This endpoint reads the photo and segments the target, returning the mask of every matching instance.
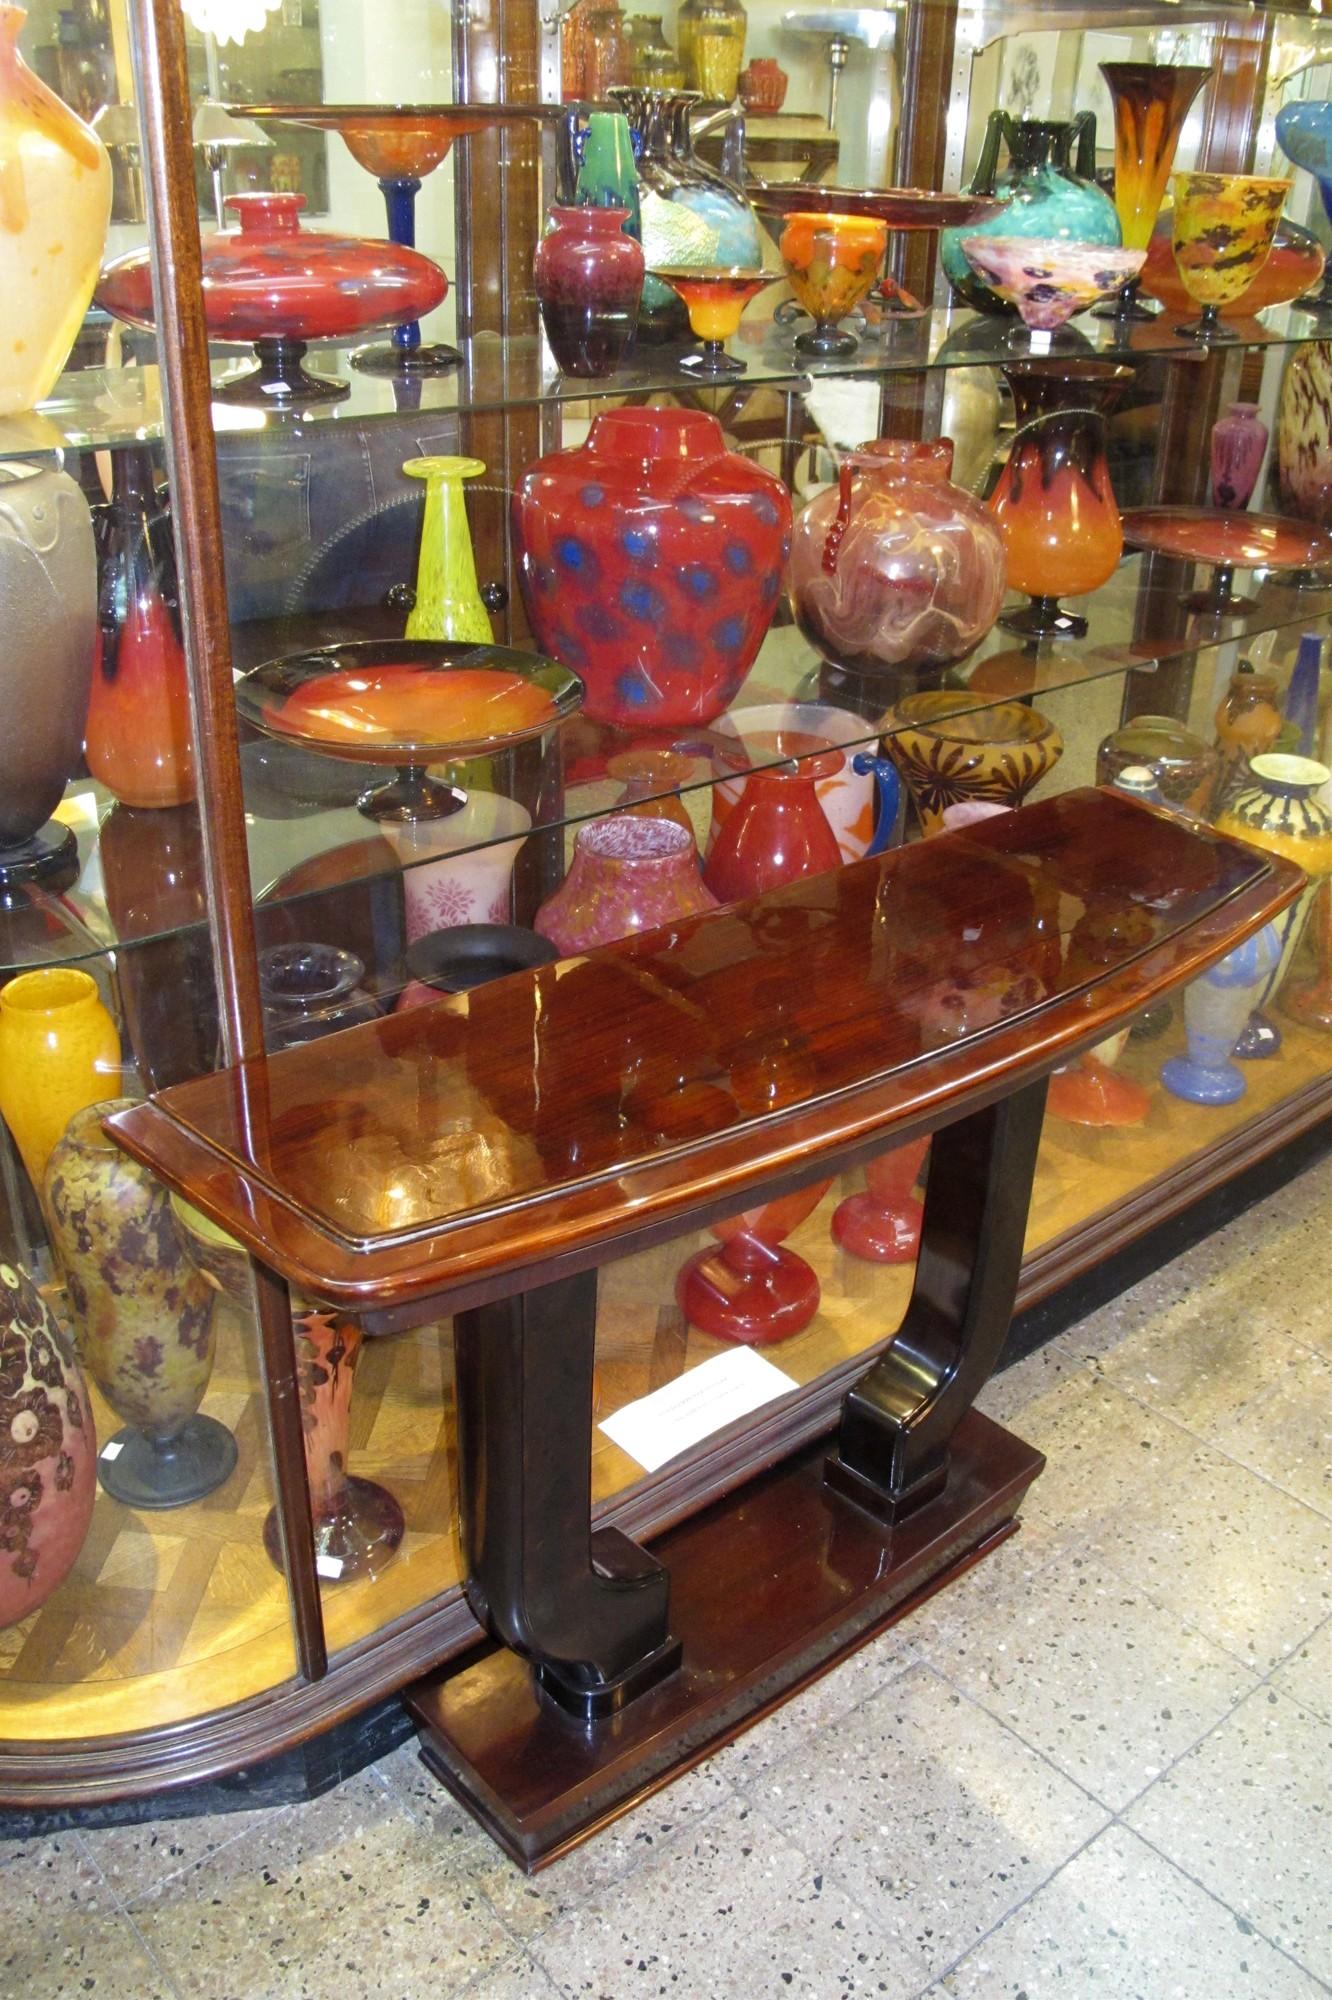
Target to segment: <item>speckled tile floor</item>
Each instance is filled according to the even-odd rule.
[[[913,2000],[1298,2000],[1332,1991],[1332,1564],[1332,1313],[1326,1288],[1332,1161],[1327,1161],[993,1382],[983,1405],[1049,1454],[1019,1535],[955,1586],[690,1776],[553,1869],[527,1881],[451,1806],[405,1747],[315,1804],[0,1845],[0,2000],[407,2000],[684,1997],[701,2000]]]

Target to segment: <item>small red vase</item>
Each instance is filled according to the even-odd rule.
[[[618,409],[597,417],[584,446],[542,457],[523,475],[514,498],[512,518],[521,589],[530,625],[540,649],[577,672],[585,682],[584,714],[592,720],[646,728],[708,723],[730,705],[752,665],[779,601],[791,527],[790,499],[780,479],[727,448],[719,423],[703,411]]]
[[[836,774],[846,762],[842,751],[833,751],[789,765],[750,773],[738,803],[721,824],[703,875],[708,888],[722,902],[738,901],[799,878],[833,869],[841,864],[840,847],[818,800],[816,782]]]
[[[721,1250],[703,1249],[688,1260],[677,1277],[676,1298],[688,1322],[713,1337],[749,1345],[771,1345],[801,1332],[817,1311],[821,1295],[817,1275],[805,1259],[782,1246],[783,1240],[810,1215],[832,1183],[824,1180],[713,1226],[712,1234],[722,1242]]]
[[[850,1254],[867,1261],[901,1263],[913,1261],[918,1251],[924,1205],[912,1193],[922,1170],[929,1145],[928,1137],[902,1144],[870,1162],[866,1171],[866,1192],[846,1198],[835,1211],[831,1227],[834,1240]]]
[[[551,230],[539,243],[533,261],[537,297],[547,338],[559,369],[570,376],[596,378],[612,374],[631,344],[635,333],[645,268],[642,247],[622,229],[630,211],[621,207],[554,207]]]
[[[178,620],[176,572],[170,516],[164,493],[157,490],[149,448],[135,447],[112,454],[113,495],[97,521],[100,561],[98,633],[85,739],[85,758],[90,772],[124,805],[153,808],[180,806],[195,796],[194,756],[186,669]]]

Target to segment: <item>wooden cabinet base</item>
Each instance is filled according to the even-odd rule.
[[[655,1540],[651,1552],[671,1573],[670,1629],[683,1643],[683,1667],[603,1724],[583,1725],[537,1691],[530,1668],[508,1648],[430,1676],[405,1691],[427,1765],[519,1865],[529,1872],[546,1865],[719,1748],[985,1555],[1013,1532],[1022,1497],[1044,1463],[1040,1454],[974,1410],[954,1432],[947,1488],[891,1530],[830,1488],[823,1477],[830,1441],[821,1440]]]

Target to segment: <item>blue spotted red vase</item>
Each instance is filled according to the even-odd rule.
[[[597,418],[583,447],[547,455],[525,472],[513,501],[513,525],[524,604],[539,648],[580,674],[586,686],[584,713],[601,722],[652,727],[708,723],[730,706],[753,663],[778,603],[791,532],[791,504],[781,480],[726,447],[719,423],[701,411],[620,408]]]

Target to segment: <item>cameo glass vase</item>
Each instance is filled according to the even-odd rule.
[[[4,606],[4,728],[0,738],[0,886],[65,874],[71,881],[78,866],[74,831],[50,819],[80,761],[88,706],[96,632],[97,566],[93,527],[87,502],[73,478],[54,467],[15,463],[0,467],[0,601]]]
[[[1004,628],[1029,637],[1086,635],[1088,620],[1059,606],[1063,594],[1084,595],[1100,587],[1113,573],[1123,552],[1122,526],[1107,466],[1105,414],[1131,372],[1111,364],[1078,361],[1005,368],[1014,397],[1018,426],[1006,463],[988,504],[1005,542],[1008,584],[1030,595],[1029,606],[999,616]]]
[[[1278,854],[1301,868],[1308,879],[1306,888],[1293,905],[1276,920],[1282,946],[1279,963],[1265,985],[1259,1002],[1278,990],[1290,970],[1319,881],[1332,874],[1332,815],[1319,796],[1332,774],[1327,767],[1311,759],[1270,752],[1252,758],[1247,782],[1216,820],[1217,829]]]
[[[1267,446],[1269,433],[1256,404],[1236,402],[1213,428],[1210,451],[1213,505],[1224,509],[1237,510],[1246,508],[1256,486]]]
[[[1147,251],[1160,209],[1186,117],[1199,91],[1212,73],[1208,66],[1128,62],[1104,62],[1098,66],[1110,92],[1114,115],[1115,141],[1114,200],[1125,248]],[[1123,287],[1117,309],[1118,316],[1149,317],[1147,310],[1136,303],[1137,280]]]
[[[455,455],[426,455],[403,462],[403,474],[425,482],[425,501],[414,605],[404,628],[406,638],[492,645],[494,631],[479,589],[465,503],[464,482],[485,474],[485,463],[474,458]]]
[[[402,1508],[383,1484],[348,1472],[351,1407],[355,1372],[365,1338],[359,1323],[349,1315],[297,1304],[292,1321],[317,1573],[331,1583],[376,1576],[397,1551],[406,1530]],[[282,1568],[281,1532],[276,1507],[269,1511],[263,1530],[266,1550],[275,1566]]]
[[[906,696],[891,707],[884,719],[885,744],[915,804],[923,832],[928,835],[943,830],[946,809],[964,802],[984,802],[1007,808],[1020,806],[1033,786],[1053,768],[1063,751],[1063,738],[1053,723],[1033,709],[1015,701],[976,709],[975,697],[964,691],[936,690]]]
[[[1206,1106],[1230,1104],[1243,1095],[1247,1087],[1244,1075],[1231,1058],[1252,1007],[1265,988],[1281,957],[1281,942],[1276,924],[1267,924],[1187,987],[1183,1004],[1188,1053],[1169,1058],[1162,1067],[1161,1081],[1174,1096]]]
[[[537,299],[548,343],[560,371],[576,377],[599,378],[612,374],[633,344],[645,271],[642,248],[623,228],[630,215],[626,207],[554,207],[549,231],[538,243],[534,263]]]
[[[994,110],[989,117],[979,162],[968,192],[996,197],[1004,206],[985,221],[947,229],[940,237],[940,260],[952,288],[968,304],[986,313],[1007,316],[1015,311],[969,263],[961,244],[964,237],[988,236],[1062,239],[1084,245],[1119,246],[1122,238],[1114,203],[1095,184],[1096,136],[1094,115],[1086,111],[1070,122],[1014,120],[1006,111]],[[1010,163],[1000,171],[1001,147],[1006,145]]]
[[[164,488],[158,488],[150,446],[131,446],[111,454],[113,496],[97,517],[99,551],[98,630],[85,742],[87,769],[121,802],[138,808],[179,806],[195,797],[195,770],[187,675],[183,650],[172,522]]]
[[[93,977],[73,968],[45,968],[17,976],[0,988],[0,1108],[35,1188],[40,1192],[49,1156],[75,1113],[106,1097],[121,1064],[120,1037],[115,1023],[101,1002]]]
[[[71,1570],[89,1529],[96,1492],[96,1438],[86,1384],[65,1334],[24,1269],[0,1262],[0,1632],[43,1605]]]
[[[110,213],[112,176],[109,156],[99,137],[25,65],[17,44],[27,13],[20,6],[0,5],[0,158],[4,163],[0,192],[0,286],[23,336],[0,342],[0,416],[28,410],[51,394],[85,316],[98,275]]]
[[[951,482],[953,447],[949,439],[926,443],[882,439],[865,445],[841,460],[837,486],[816,495],[795,519],[788,581],[796,622],[806,639],[829,661],[852,670],[941,668],[966,657],[992,627],[1002,603],[1006,574],[1003,538],[991,515],[971,494]]]
[[[1239,335],[1221,320],[1219,308],[1244,293],[1267,260],[1291,181],[1267,177],[1192,172],[1173,175],[1174,212],[1172,247],[1180,280],[1191,298],[1204,308],[1199,320],[1176,327],[1179,336],[1205,341],[1234,340]]]
[[[739,901],[804,876],[821,873],[841,865],[839,843],[820,804],[817,782],[838,775],[847,760],[842,750],[829,750],[797,762],[750,772],[738,801],[718,829],[703,873],[706,885],[720,902]]]
[[[791,526],[790,500],[781,479],[728,449],[716,419],[700,411],[624,408],[596,417],[585,445],[538,459],[520,479],[511,512],[521,591],[532,631],[542,651],[576,672],[585,684],[584,711],[591,719],[643,729],[710,722],[731,704],[753,662],[779,601]]]
[[[716,907],[717,898],[702,882],[693,836],[673,820],[626,814],[584,825],[576,835],[572,865],[562,885],[537,911],[534,928],[567,956]]]
[[[681,1269],[676,1282],[676,1299],[687,1321],[714,1338],[749,1345],[771,1345],[796,1335],[807,1326],[818,1309],[821,1295],[818,1275],[806,1259],[785,1246],[784,1239],[812,1214],[832,1182],[823,1180],[713,1226],[712,1233],[721,1246],[696,1252]]]
[[[796,335],[795,345],[798,352],[824,358],[846,356],[856,351],[857,337],[838,326],[867,296],[878,278],[887,246],[888,224],[870,217],[798,213],[787,217],[778,246],[794,297],[815,322],[813,329]]]
[[[227,1480],[237,1461],[236,1440],[216,1419],[197,1413],[212,1372],[214,1353],[214,1292],[193,1263],[175,1222],[167,1189],[109,1138],[101,1121],[130,1102],[124,1099],[95,1104],[76,1114],[50,1158],[44,1187],[55,1252],[63,1271],[80,1358],[111,1408],[128,1426],[102,1447],[97,1476],[110,1496],[135,1508],[168,1509],[200,1499]]]

